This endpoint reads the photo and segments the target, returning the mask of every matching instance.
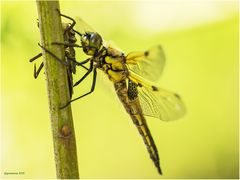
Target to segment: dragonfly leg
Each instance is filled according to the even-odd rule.
[[[83,65],[83,64],[87,63],[90,59],[90,58],[81,62],[76,61],[76,59],[74,58],[68,57],[69,60],[73,62],[78,66],[80,66],[87,70],[90,70],[88,68]]]
[[[59,9],[57,9],[58,13],[62,16],[66,18],[71,20],[72,22],[72,23],[66,30],[65,28],[64,34],[66,34],[66,32],[72,29],[74,30],[72,31],[76,32],[81,38],[82,34],[81,33],[73,29],[73,27],[75,26],[76,22],[74,19],[69,16],[62,14],[61,14]]]
[[[91,89],[89,92],[82,95],[74,99],[73,99],[64,105],[65,106],[60,107],[60,109],[62,109],[66,107],[71,103],[90,94],[94,91],[96,83],[97,71],[96,67],[94,67],[93,70],[93,79]]]
[[[80,62],[76,61],[74,62],[78,65],[82,65],[85,64],[90,61],[91,58],[89,58],[85,60]],[[93,65],[92,64],[92,66],[93,66]]]
[[[73,31],[79,35],[81,38],[82,36],[83,35],[79,32],[73,29]]]
[[[66,66],[68,66],[68,64],[64,61],[62,60],[50,51],[44,47],[42,46],[38,43],[39,46],[53,57],[62,64]]]
[[[36,79],[38,76],[40,72],[43,67],[43,65],[45,64],[41,63],[37,71],[36,68],[36,64],[34,64],[34,78]],[[43,53],[40,53],[38,54],[29,60],[29,62],[32,62],[36,60],[43,55],[41,54]]]
[[[52,42],[53,45],[62,45],[70,47],[76,47],[81,48],[83,47],[76,44],[63,42]]]
[[[42,62],[39,67],[37,71],[36,68],[36,64],[34,64],[34,78],[36,79],[41,71],[44,65],[44,63]]]
[[[91,61],[90,64],[89,70],[85,73],[81,79],[76,82],[73,86],[74,87],[78,85],[91,73],[93,69],[93,61]],[[91,59],[88,59],[84,61],[88,61]]]
[[[41,54],[43,53],[40,53],[38,54],[29,60],[29,62],[33,62],[34,61],[43,55]]]
[[[64,42],[52,42],[53,45],[62,45],[70,47],[74,47],[81,48],[84,47],[76,44]],[[89,48],[92,48],[97,49],[97,48],[93,46],[89,46]]]
[[[64,61],[62,60],[50,51],[44,47],[39,44],[38,43],[39,46],[52,56],[58,61],[64,65],[67,66],[69,65]],[[88,59],[81,62],[76,61],[75,59],[70,58],[68,59],[76,63],[76,65],[80,66],[87,70],[90,70],[83,65],[83,64],[87,63],[90,59],[89,57]]]
[[[59,15],[71,20],[72,21],[71,25],[64,30],[64,36],[66,33],[67,32],[72,29],[73,29],[74,25],[75,27],[76,21],[74,19],[66,15],[62,14],[61,13],[59,9],[57,9],[57,10],[59,14]]]

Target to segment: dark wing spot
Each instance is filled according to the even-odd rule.
[[[152,90],[154,91],[158,91],[158,88],[156,86],[152,86]]]
[[[180,99],[180,96],[179,95],[175,93],[174,95],[179,99]]]
[[[146,56],[150,55],[149,54],[149,51],[145,51],[144,54]]]

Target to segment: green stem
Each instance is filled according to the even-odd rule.
[[[49,100],[49,106],[53,138],[54,150],[56,169],[57,179],[79,179],[78,165],[77,160],[77,154],[73,121],[72,117],[71,106],[65,108],[60,110],[59,108],[69,102],[70,98],[68,86],[67,71],[66,67],[55,59],[49,54],[43,51],[44,63],[46,77],[48,98]],[[56,9],[60,9],[58,1],[45,1],[37,0],[37,5],[39,20],[39,25],[41,37],[41,45],[43,46],[60,58],[63,59],[65,58],[64,47],[57,45],[52,45],[52,42],[63,42],[63,33],[62,29],[61,18],[58,13]]]

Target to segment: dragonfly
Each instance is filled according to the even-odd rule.
[[[131,118],[142,138],[146,146],[151,159],[157,169],[159,174],[162,175],[162,171],[160,165],[160,160],[157,147],[152,136],[145,117],[148,116],[157,118],[163,121],[172,121],[180,118],[185,114],[186,110],[185,105],[178,94],[153,85],[159,78],[163,71],[165,62],[165,57],[163,49],[161,46],[157,46],[145,51],[137,51],[131,52],[125,55],[122,51],[117,48],[107,45],[100,34],[94,30],[85,22],[81,18],[77,18],[76,21],[72,18],[66,15],[60,14],[62,16],[76,22],[77,20],[77,31],[81,39],[81,46],[80,46],[85,54],[90,57],[79,64],[91,63],[88,70],[74,85],[75,86],[81,83],[88,75],[92,73],[92,83],[90,91],[78,97],[73,99],[60,108],[65,108],[71,103],[90,94],[94,91],[96,83],[97,70],[101,70],[108,76],[109,80],[113,83],[116,93],[128,114]],[[73,44],[69,44],[61,42],[52,42],[55,44],[67,46],[76,46]],[[42,48],[47,51],[43,46]]]
[[[52,52],[51,54],[54,58],[64,65],[67,66],[67,74],[68,78],[69,86],[70,97],[72,97],[73,91],[73,79],[72,75],[75,74],[76,74],[76,66],[80,66],[87,70],[89,69],[80,63],[78,63],[75,57],[76,55],[75,51],[74,46],[72,46],[66,45],[69,44],[75,44],[77,41],[77,37],[76,39],[75,33],[79,33],[74,30],[75,22],[75,21],[71,23],[62,23],[62,25],[64,41],[66,44],[64,47],[65,51],[65,60],[63,61],[55,55]],[[34,78],[36,79],[39,75],[41,71],[44,66],[44,64],[42,61],[40,65],[37,70],[36,65],[35,63],[34,66]],[[29,60],[29,62],[33,62],[42,56],[42,53],[40,53],[38,54]],[[38,23],[37,22],[39,28],[39,21]],[[39,46],[41,47],[40,43]],[[77,46],[76,44],[75,47]]]

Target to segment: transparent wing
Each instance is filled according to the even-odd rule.
[[[79,33],[84,34],[87,32],[96,32],[92,27],[81,18],[79,17],[75,17],[76,24],[74,28],[79,32]]]
[[[104,46],[111,49],[115,49],[119,51],[119,52],[123,52],[123,50],[118,47],[115,43],[116,42],[114,42],[110,40],[111,41],[104,41]]]
[[[126,57],[126,62],[128,65],[129,70],[141,76],[149,81],[154,82],[158,80],[163,71],[165,64],[165,56],[163,50],[161,46],[157,46],[145,52],[144,51],[134,52],[129,53]]]
[[[82,34],[86,34],[88,32],[95,32],[97,33],[92,27],[81,18],[79,17],[75,17],[76,25],[75,24],[74,29],[78,31],[78,32]],[[103,45],[104,44],[106,43],[104,39],[102,37],[103,41]]]
[[[166,121],[176,120],[183,116],[186,112],[185,106],[184,105],[179,95],[176,94],[163,89],[159,89],[156,91],[154,91],[150,89],[143,86],[144,87],[138,87],[138,95],[139,99],[143,112],[144,115],[157,118]]]

